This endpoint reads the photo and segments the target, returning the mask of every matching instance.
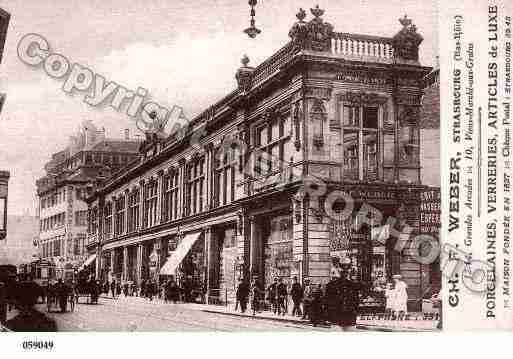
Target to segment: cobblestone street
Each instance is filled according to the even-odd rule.
[[[98,305],[81,304],[77,305],[74,312],[58,313],[46,313],[46,307],[42,305],[38,306],[39,310],[55,321],[58,331],[206,331],[246,331],[250,330],[259,331],[336,331],[340,329],[333,327],[313,327],[308,323],[303,324],[257,318],[236,317],[223,314],[209,313],[202,311],[203,306],[192,304],[173,304],[156,301],[150,302],[141,298],[128,298],[120,297],[119,299],[101,298]]]

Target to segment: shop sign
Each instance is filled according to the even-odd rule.
[[[381,201],[385,200],[387,201],[396,200],[396,191],[388,191],[369,189],[357,189],[351,191],[350,194],[352,198],[364,201]]]
[[[441,216],[440,205],[441,201],[440,192],[440,188],[430,188],[426,190],[421,192],[420,215],[420,232],[424,234],[428,234],[433,236],[438,237],[439,232],[441,225],[441,221],[440,214]]]
[[[149,266],[151,269],[155,269],[157,266],[158,255],[156,251],[157,250],[153,250],[149,257]]]

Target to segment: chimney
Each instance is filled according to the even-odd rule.
[[[124,132],[125,136],[125,140],[129,140],[130,138],[129,133],[129,129],[125,129]]]

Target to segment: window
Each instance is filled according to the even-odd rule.
[[[97,234],[98,230],[98,209],[99,208],[95,207],[90,211],[89,229],[89,233],[94,235]]]
[[[204,182],[205,178],[204,173],[204,157],[194,160],[188,165],[187,174],[187,194],[186,199],[187,207],[186,207],[188,215],[199,213],[203,210],[204,196]]]
[[[255,175],[266,175],[274,172],[283,170],[285,161],[285,148],[290,139],[289,133],[285,129],[290,128],[289,119],[278,116],[275,116],[275,118],[270,120],[263,124],[255,128],[255,136],[254,141],[256,149],[253,153]]]
[[[139,212],[140,196],[140,192],[138,188],[136,188],[129,194],[128,199],[128,231],[129,233],[133,232],[138,229],[139,225]]]
[[[112,203],[110,202],[105,205],[105,226],[104,233],[108,238],[112,233]]]
[[[79,238],[75,238],[73,242],[73,255],[80,255],[80,240]]]
[[[229,150],[223,149],[218,150],[214,159],[214,206],[226,205],[234,200],[235,184],[236,153],[235,149],[231,148]]]
[[[76,211],[75,214],[75,225],[78,226],[86,226],[87,224],[87,211],[83,210],[85,211]]]
[[[120,235],[124,233],[125,210],[125,198],[122,194],[115,202],[116,215],[115,222],[115,233],[116,235]]]
[[[158,183],[156,180],[152,180],[146,184],[145,189],[146,187],[145,211],[145,223],[147,227],[151,227],[156,224],[157,220],[157,211],[158,189]]]
[[[162,214],[163,221],[168,221],[173,220],[178,218],[178,214],[177,212],[178,208],[179,196],[179,171],[174,170],[163,178],[164,183],[163,206],[163,216]]]
[[[78,200],[82,200],[83,198],[83,190],[80,188],[78,188],[75,190],[76,194],[76,199]]]
[[[344,105],[342,111],[344,130],[343,141],[344,153],[343,158],[344,176],[349,179],[356,180],[373,180],[378,178],[378,161],[379,145],[378,140],[379,118],[379,110],[377,106],[362,106]]]
[[[53,241],[53,256],[55,256],[56,257],[61,255],[61,241],[60,237],[56,237],[58,238]]]

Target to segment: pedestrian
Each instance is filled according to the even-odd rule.
[[[146,290],[145,288],[146,298],[149,299],[151,302],[153,299],[154,292],[153,289],[153,282],[152,280],[148,280],[146,283]]]
[[[119,280],[116,284],[116,296],[118,297],[120,296],[122,291],[122,287],[120,282]]]
[[[282,278],[279,278],[279,283],[277,287],[277,304],[278,310],[277,314],[280,315],[280,314],[285,315],[287,312],[286,302],[288,296],[287,287]]]
[[[340,299],[341,301],[340,285],[339,281],[340,279],[338,270],[334,269],[331,273],[330,280],[326,285],[325,291],[324,300],[326,306],[325,317],[328,321],[333,323],[337,323],[340,317],[341,305]]]
[[[100,287],[100,282],[99,280],[95,280],[93,284],[93,291],[92,295],[91,302],[95,304],[98,304],[98,301],[100,293],[101,285]]]
[[[302,319],[309,319],[310,307],[311,304],[313,299],[312,292],[313,294],[313,287],[310,283],[310,279],[305,279],[305,282],[303,294],[303,314]]]
[[[59,302],[59,305],[62,313],[66,312],[67,306],[68,294],[68,290],[67,286],[63,283],[62,279],[59,279],[57,283],[56,290]]]
[[[128,297],[129,293],[129,285],[127,281],[124,281],[123,286],[123,293],[125,297]]]
[[[342,272],[339,282],[338,280],[339,286],[340,300],[341,306],[337,323],[341,326],[344,331],[352,330],[356,327],[356,323],[360,299],[360,295],[361,287],[360,283],[350,276],[348,268]]]
[[[385,312],[387,316],[393,315],[393,311],[395,307],[395,291],[394,291],[392,283],[388,282],[387,281],[386,287],[384,291],[385,301]]]
[[[113,279],[110,285],[111,293],[113,298],[116,299],[116,292],[117,288],[116,281],[117,280]]]
[[[141,282],[140,286],[140,290],[139,295],[140,297],[145,298],[146,296],[146,281],[144,278]]]
[[[258,283],[257,283],[256,279],[253,279],[251,286],[251,299],[252,311],[253,317],[260,309],[260,300],[262,291],[261,290]]]
[[[174,278],[174,277],[171,278],[170,291],[170,297],[174,304],[176,304],[180,299],[180,288]]]
[[[407,303],[408,299],[407,288],[407,284],[402,280],[402,276],[399,274],[393,275],[394,285],[394,312],[398,318],[399,317],[407,314]]]
[[[298,284],[298,279],[295,275],[293,278],[293,282],[290,293],[293,304],[292,315],[295,316],[295,315],[300,316],[302,315],[300,306],[303,299],[303,289],[299,282]]]
[[[311,298],[311,302],[309,306],[309,314],[310,320],[314,327],[321,323],[323,317],[322,313],[323,307],[323,293],[321,284],[312,287]]]
[[[269,286],[267,290],[268,294],[267,298],[270,304],[271,304],[272,310],[274,314],[279,314],[278,309],[278,302],[277,298],[278,294],[278,278],[274,278],[274,282]]]
[[[237,304],[240,304],[241,313],[245,313],[245,312],[247,308],[247,303],[250,290],[249,286],[246,280],[242,278],[239,282],[236,293],[236,306],[235,310],[237,311]]]

